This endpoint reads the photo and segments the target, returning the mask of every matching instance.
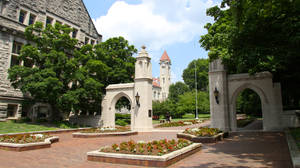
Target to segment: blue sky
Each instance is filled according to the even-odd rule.
[[[207,0],[126,0],[122,1],[118,0],[83,0],[92,18],[99,33],[103,35],[103,41],[111,37],[123,36],[133,45],[139,50],[142,45],[146,46],[148,52],[152,58],[153,73],[153,77],[159,77],[159,59],[163,53],[164,50],[166,50],[172,62],[171,70],[172,76],[172,82],[183,81],[181,76],[183,71],[193,59],[200,58],[207,58],[207,52],[201,48],[198,42],[201,36],[207,32],[203,27],[207,22],[214,22],[211,17],[206,16],[206,9],[213,6],[218,5],[219,1]]]

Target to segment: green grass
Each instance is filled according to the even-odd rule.
[[[295,140],[296,143],[298,147],[299,150],[300,148],[300,128],[291,128],[290,130],[291,134]]]
[[[190,120],[195,119],[195,115],[193,114],[188,113],[184,115],[183,114],[182,118],[175,118],[170,121],[174,122],[188,120]],[[208,119],[210,118],[210,114],[198,114],[198,118],[201,119]],[[161,122],[158,120],[152,120],[153,122],[153,124],[158,124]],[[164,119],[162,116],[160,119]]]
[[[5,122],[0,122],[0,134],[7,133],[13,133],[24,132],[39,131],[56,130],[60,128],[55,127],[50,127],[42,125],[29,123],[18,123],[11,121],[7,121]]]

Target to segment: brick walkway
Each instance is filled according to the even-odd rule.
[[[170,166],[173,168],[177,167],[184,168],[193,167],[214,168],[218,167],[222,168],[237,167],[241,168],[264,167],[270,167],[287,168],[291,167],[291,163],[285,138],[282,133],[257,133],[246,132],[242,133],[237,133],[224,141],[216,144],[205,145],[201,151]],[[60,168],[64,167],[73,168],[86,168],[103,167],[108,168],[112,167],[116,168],[139,167],[139,166],[119,165],[115,164],[91,162],[86,160],[86,152],[98,149],[101,146],[132,139],[148,141],[149,140],[166,138],[170,139],[176,137],[176,132],[155,132],[151,133],[139,133],[138,135],[118,137],[111,137],[84,139],[80,139],[72,138],[71,133],[57,134],[60,138],[60,142],[52,144],[51,148],[42,149],[22,152],[13,152],[0,150],[0,168]]]

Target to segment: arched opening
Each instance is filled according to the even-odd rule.
[[[263,120],[262,107],[262,103],[260,97],[254,90],[247,88],[239,92],[239,93],[236,99],[236,108],[235,106],[236,112],[236,125],[238,130],[262,130],[263,128]]]
[[[123,96],[119,98],[115,104],[115,125],[122,126],[129,126],[131,123],[131,104],[128,98],[124,96]]]

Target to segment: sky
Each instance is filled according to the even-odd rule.
[[[204,29],[204,25],[209,22],[213,23],[213,18],[206,16],[206,9],[219,4],[219,0],[83,0],[90,15],[95,25],[97,30],[103,37],[104,42],[107,38],[122,36],[128,40],[130,45],[134,45],[139,51],[141,47],[144,44],[151,58],[152,64],[152,73],[153,77],[159,77],[159,60],[165,49],[166,50],[171,60],[171,79],[172,83],[179,81],[183,81],[182,76],[183,71],[192,60],[200,58],[207,58],[207,51],[200,47],[199,41],[201,36],[207,33],[206,29]]]

